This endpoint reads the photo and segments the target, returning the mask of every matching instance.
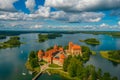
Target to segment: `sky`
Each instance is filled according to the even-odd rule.
[[[88,31],[93,30],[98,31],[96,30],[107,31],[120,31],[120,0],[0,0],[0,30],[36,30],[41,31],[45,30],[49,31],[50,30],[76,30],[80,31],[86,30]]]

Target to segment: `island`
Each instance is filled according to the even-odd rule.
[[[0,35],[0,39],[5,39],[6,37],[6,35]]]
[[[115,62],[120,63],[120,50],[115,50],[111,51],[102,51],[100,52],[101,56],[111,61]]]
[[[90,38],[88,39],[82,40],[78,40],[81,42],[85,42],[86,44],[95,45],[99,45],[100,43],[100,41],[94,38]]]
[[[118,31],[82,31],[79,33],[91,34],[98,35],[102,34],[103,35],[109,35],[113,37],[120,37],[120,32]]]
[[[100,69],[94,69],[96,68],[92,65],[89,65],[85,66],[84,63],[85,63],[89,60],[90,56],[92,53],[92,52],[89,47],[85,46],[81,46],[77,44],[72,43],[74,42],[69,42],[69,44],[63,48],[64,47],[55,45],[54,46],[47,49],[45,50],[47,51],[42,50],[36,51],[38,52],[32,51],[30,54],[28,59],[26,63],[26,68],[36,74],[38,74],[32,79],[34,80],[38,77],[39,77],[40,74],[45,71],[50,75],[54,74],[58,74],[64,78],[62,79],[69,80],[99,80],[97,79],[102,80],[118,80],[117,77],[111,77],[110,74],[106,72],[102,75],[102,70]]]
[[[62,37],[62,35],[58,33],[58,34],[53,33],[49,34],[51,33],[47,34],[38,34],[38,38],[39,40],[37,41],[42,42],[43,42],[49,39],[55,39],[57,37]]]
[[[19,46],[23,43],[21,42],[20,41],[20,37],[16,36],[12,36],[14,37],[9,37],[11,38],[7,41],[0,43],[0,49],[5,48],[10,48]]]

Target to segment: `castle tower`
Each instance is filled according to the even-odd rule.
[[[42,50],[39,50],[38,53],[38,57],[39,61],[41,61],[43,57],[44,53]]]
[[[69,51],[71,51],[73,44],[72,42],[69,42]]]
[[[58,50],[58,46],[56,45],[54,45],[54,50]]]

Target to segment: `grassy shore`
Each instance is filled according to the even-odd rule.
[[[59,74],[63,79],[64,80],[80,80],[76,77],[70,77],[68,73],[69,72],[65,72],[61,69],[57,70],[49,69],[47,70],[52,74]]]
[[[96,52],[95,51],[91,51],[92,55],[96,55]]]
[[[25,65],[27,69],[33,72],[39,73],[40,71],[40,67],[38,67],[32,68],[28,60]]]
[[[111,58],[110,59],[108,52],[110,51],[101,51],[100,53],[102,57],[103,57],[111,61],[115,62],[120,63],[120,59],[118,60]]]
[[[49,67],[54,68],[59,68],[61,67],[56,64],[50,64]]]
[[[53,69],[54,68],[59,68],[61,67],[55,64],[50,64],[48,69],[46,70],[51,74],[59,74],[63,79],[64,80],[80,80],[76,77],[70,77],[68,73],[69,72],[65,72],[61,69]],[[31,71],[37,73],[35,74],[39,73],[40,69],[40,67],[32,68],[28,60],[25,65],[27,69]],[[51,67],[52,69],[50,69]]]
[[[24,43],[20,42],[20,37],[16,36],[13,37],[9,37],[11,38],[7,41],[0,43],[0,49],[8,48],[17,47],[18,47],[22,44]]]
[[[104,35],[109,35],[113,37],[120,37],[120,32],[116,31],[84,31],[80,33],[90,34],[99,35],[101,34]]]

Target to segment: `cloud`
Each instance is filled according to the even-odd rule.
[[[120,21],[118,21],[118,25],[120,26]]]
[[[39,6],[39,9],[33,13],[29,14],[28,14],[21,12],[17,12],[11,13],[13,12],[8,12],[0,11],[0,20],[27,20],[40,19],[44,18],[42,19],[47,18],[48,18],[50,14],[50,8],[48,7]]]
[[[45,2],[45,6],[53,7],[58,9],[61,10],[68,12],[74,12],[72,11],[76,12],[89,11],[93,11],[106,10],[119,9],[120,7],[120,0],[46,0]]]
[[[25,5],[26,3],[26,9],[27,7],[30,11],[34,11],[35,4],[35,0],[26,0]]]
[[[100,26],[100,28],[104,28],[109,27],[109,25],[104,23],[103,22]]]
[[[0,12],[0,20],[24,20],[28,19],[28,15],[21,12],[13,12],[15,13],[9,12]]]
[[[14,30],[18,29],[17,30],[24,29],[28,30],[26,29],[32,29],[30,30],[37,29],[35,30],[43,28],[43,23],[39,21],[40,22],[36,21],[32,20],[33,21],[0,21],[0,29],[16,29]]]
[[[39,6],[38,8],[39,9],[34,12],[35,13],[26,14],[22,12],[17,12],[11,13],[13,12],[7,12],[1,11],[0,14],[0,20],[26,20],[41,19],[53,19],[62,21],[71,22],[98,22],[104,17],[104,13],[100,12],[88,12],[74,13],[70,13],[62,11],[58,11],[52,12],[50,11],[50,7]]]
[[[97,25],[99,27],[96,27],[96,31],[97,29],[100,30],[117,30],[117,32],[120,28],[118,25],[110,25],[105,23],[101,23],[103,24]],[[119,25],[119,22],[118,23]]]
[[[55,12],[51,12],[51,16],[49,16],[53,19],[66,21],[71,22],[99,22],[104,16],[105,15],[101,12],[97,13],[98,12],[88,12],[74,13],[69,13],[62,11],[57,11]]]
[[[38,14],[43,17],[49,17],[50,13],[50,7],[39,6],[37,11],[34,13]]]
[[[14,3],[19,0],[0,0],[0,10],[5,11],[10,11],[11,12],[16,11],[15,6],[14,8],[13,3]]]
[[[33,25],[28,28],[35,29],[40,29],[44,27],[41,25]]]

